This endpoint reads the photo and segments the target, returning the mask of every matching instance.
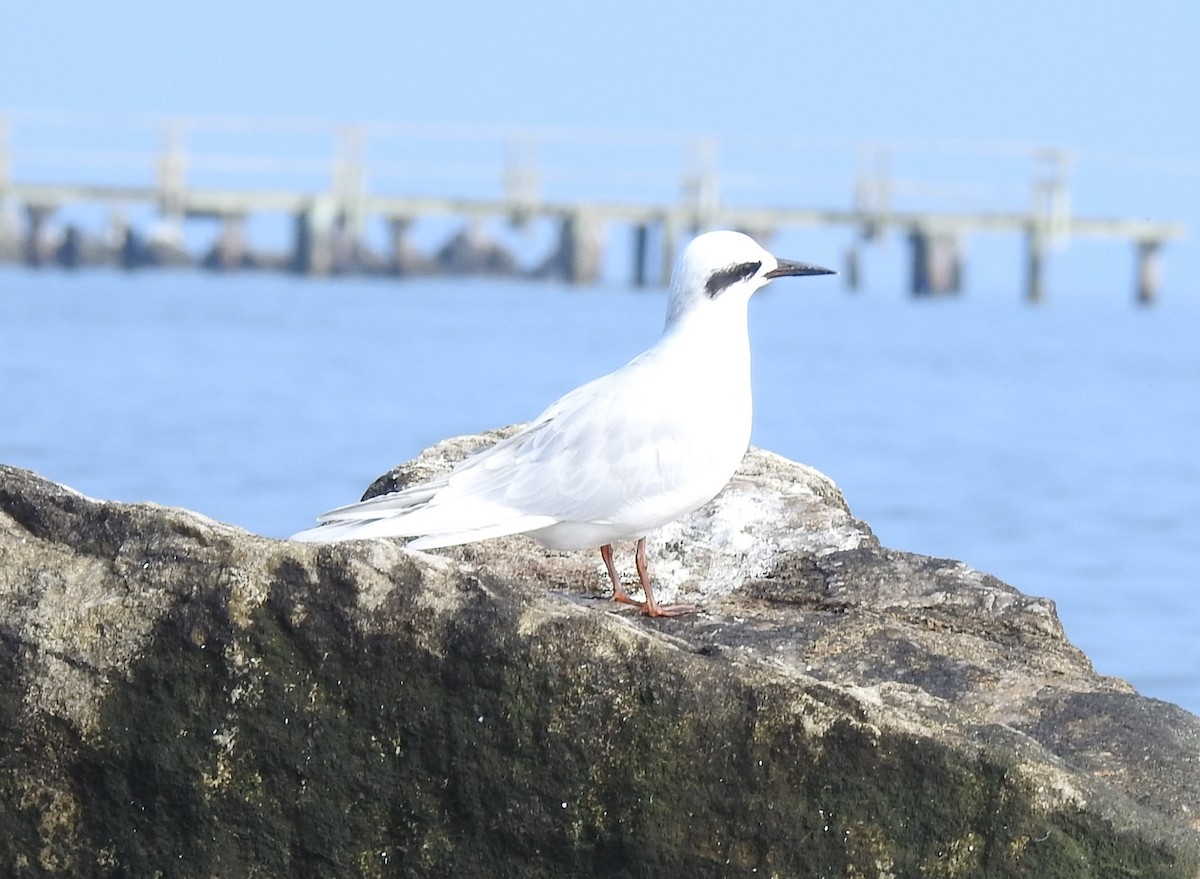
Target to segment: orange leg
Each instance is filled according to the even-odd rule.
[[[636,565],[643,590],[646,596],[646,601],[641,606],[643,613],[649,616],[660,617],[673,617],[697,612],[697,607],[685,604],[661,606],[654,599],[651,586],[646,555],[646,542],[644,537],[638,540],[636,548]]]
[[[600,551],[613,587],[613,600],[620,603],[630,604],[644,609],[645,605],[641,602],[635,600],[627,593],[621,583],[613,561],[613,552],[611,543],[600,547]]]

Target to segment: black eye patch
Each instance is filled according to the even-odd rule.
[[[706,284],[705,289],[709,298],[713,298],[726,288],[735,283],[747,280],[757,274],[762,265],[761,261],[757,261],[731,265],[725,268],[716,271],[711,275]]]

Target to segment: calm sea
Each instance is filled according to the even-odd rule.
[[[1200,305],[1179,295],[1145,311],[1114,295],[1059,296],[1033,310],[1011,295],[916,303],[893,293],[846,294],[835,280],[808,279],[772,287],[752,302],[757,444],[817,467],[837,481],[855,512],[891,547],[963,560],[1030,593],[1055,599],[1068,633],[1102,672],[1126,678],[1143,692],[1200,712]],[[371,479],[441,438],[528,419],[556,396],[652,345],[663,322],[663,295],[612,287],[576,291],[538,282],[315,280],[265,275],[217,277],[194,273],[33,272],[0,270],[0,461],[28,468],[96,497],[184,506],[263,534],[287,536],[331,506],[356,499]]]

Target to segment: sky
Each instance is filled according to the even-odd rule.
[[[842,2],[580,2],[495,4],[368,2],[147,4],[119,1],[106,4],[5,3],[0,18],[0,110],[149,115],[191,114],[444,124],[557,126],[741,136],[828,139],[832,150],[849,154],[860,141],[1049,145],[1071,149],[1075,210],[1081,214],[1124,215],[1187,222],[1200,229],[1200,116],[1193,112],[1200,6],[1182,3],[1014,2],[1005,4]],[[1200,249],[1193,237],[1165,251],[1166,290],[1194,290],[1200,271]],[[1084,245],[1074,258],[1079,271],[1119,272],[1123,289],[1132,270],[1129,249],[1094,251]],[[809,167],[812,176],[836,177],[847,201],[853,185],[827,157]],[[951,158],[937,152],[919,171],[929,179]],[[949,169],[946,176],[981,175],[992,171]]]
[[[305,115],[432,122],[553,124],[794,134],[828,133],[856,137],[919,137],[1048,141],[1088,149],[1191,158],[1197,145],[1197,123],[1188,108],[1196,76],[1195,37],[1200,31],[1200,9],[1182,3],[894,3],[713,2],[407,3],[402,2],[145,4],[119,1],[106,4],[6,4],[0,60],[5,105],[35,109]]]

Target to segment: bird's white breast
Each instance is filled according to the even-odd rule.
[[[609,397],[622,407],[619,418],[594,417],[597,434],[588,438],[604,450],[595,465],[602,468],[587,478],[605,480],[606,511],[604,516],[566,517],[556,524],[531,533],[545,545],[558,549],[579,549],[639,536],[699,507],[720,492],[739,465],[749,444],[752,416],[749,351],[744,328],[716,326],[711,334],[702,326],[689,333],[669,336],[651,351],[611,377],[617,391]],[[580,482],[580,492],[597,490]]]

